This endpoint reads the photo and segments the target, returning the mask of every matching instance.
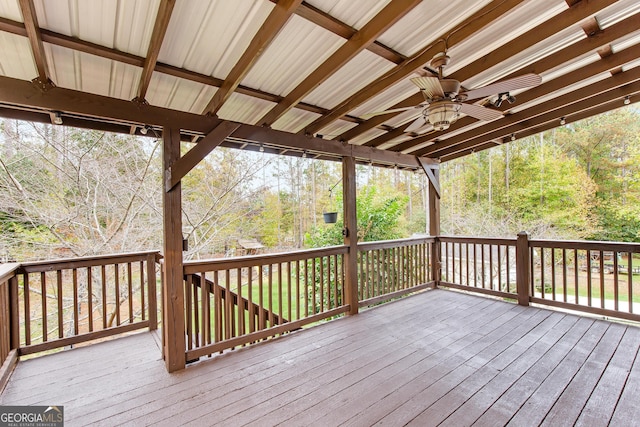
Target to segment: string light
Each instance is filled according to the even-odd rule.
[[[516,138],[515,134],[512,134],[510,138],[512,140],[510,141],[515,141],[516,139]]]
[[[624,105],[629,105],[631,103],[630,98],[629,96],[625,96],[624,101],[623,100]]]
[[[263,152],[265,151],[264,148],[263,144],[260,144],[259,148],[259,152]]]
[[[566,124],[566,120],[564,116],[560,119],[560,125],[564,125]]]

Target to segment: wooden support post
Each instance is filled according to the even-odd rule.
[[[432,177],[429,173],[429,188],[428,195],[429,199],[428,203],[429,207],[429,231],[431,236],[435,237],[435,240],[432,244],[432,278],[437,286],[439,285],[441,278],[441,250],[439,238],[440,234],[440,204],[439,181],[439,170],[434,168]]]
[[[528,234],[525,231],[518,233],[516,245],[516,283],[518,298],[518,304],[525,306],[529,306],[529,293],[530,269]]]
[[[156,258],[156,253],[152,254],[149,254],[146,261],[147,265],[147,272],[148,308],[149,330],[157,330],[157,301]]]
[[[18,349],[20,346],[20,334],[19,311],[18,279],[19,278],[15,275],[10,278],[8,283],[10,311],[10,350]]]
[[[356,181],[355,158],[348,156],[344,156],[342,162],[343,184],[343,196],[344,240],[344,244],[349,247],[348,252],[345,256],[345,302],[351,306],[348,314],[353,315],[358,313],[358,287],[357,264],[357,226],[356,203]]]
[[[181,183],[179,182],[168,190],[163,191],[163,219],[164,277],[163,309],[164,317],[163,332],[166,351],[164,356],[167,370],[171,372],[184,369],[186,362],[184,293],[183,276],[181,199]],[[163,168],[165,175],[165,181],[170,179],[172,166],[180,157],[180,129],[163,128]]]

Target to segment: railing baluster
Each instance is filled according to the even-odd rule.
[[[246,333],[244,321],[245,315],[243,300],[242,295],[242,268],[236,268],[236,304],[234,304],[234,310],[236,310],[237,320],[236,319],[237,329],[237,336],[243,335]]]
[[[140,284],[140,296],[141,316],[141,320],[145,321],[146,317],[145,308],[146,308],[145,301],[145,276],[144,261],[139,261],[138,270],[139,268]]]
[[[629,313],[633,313],[633,270],[632,253],[628,252],[628,297],[629,309]]]
[[[563,248],[562,251],[562,272],[563,282],[562,280],[563,286],[563,300],[566,304],[567,300],[567,264],[566,249]]]
[[[614,285],[614,310],[619,311],[619,267],[618,260],[619,252],[613,251],[613,271],[614,277],[613,275]]]
[[[116,264],[114,264],[115,286],[115,305],[116,321],[116,325],[120,325],[121,323],[120,312],[120,304],[121,304],[120,300],[119,277],[119,266],[116,262]]]
[[[574,248],[574,287],[575,303],[579,305],[579,261],[578,250]]]
[[[79,335],[79,317],[78,319],[79,314],[78,293],[78,284],[77,269],[73,268],[72,271],[73,300],[74,303],[73,308],[73,323],[74,335]]]
[[[132,272],[132,267],[130,262],[126,263],[127,279],[127,292],[129,316],[129,323],[133,323],[134,319],[133,306],[133,295]]]
[[[30,295],[30,290],[29,273],[24,272],[23,277],[23,283],[24,305],[25,327],[25,340],[24,338],[25,345],[31,345],[31,318]]]
[[[205,270],[200,273],[202,279],[201,284],[201,316],[202,322],[201,329],[203,338],[202,339],[202,344],[205,345],[211,343],[210,303],[210,297],[212,290],[207,280]]]
[[[220,271],[214,271],[213,281],[214,293],[214,334],[215,342],[220,342],[223,338],[223,306],[221,293],[221,287],[219,283],[219,279]],[[261,289],[261,283],[260,285],[260,291]]]
[[[545,290],[546,292],[545,285],[545,272],[544,253],[544,249],[546,248],[540,248],[540,280],[541,294],[541,298],[545,299]]]
[[[58,330],[58,337],[63,339],[64,333],[63,310],[63,301],[62,278],[62,270],[56,270],[56,274],[57,296],[56,294],[57,300],[57,308]]]
[[[604,253],[603,251],[599,251],[599,257],[600,261],[599,264],[600,286],[600,292],[601,308],[605,308],[605,282],[604,273],[605,275],[604,266]]]
[[[552,286],[552,299],[556,301],[556,282],[555,255],[555,248],[551,248],[551,266]]]
[[[587,294],[588,306],[592,307],[592,274],[591,255],[591,251],[587,249],[586,253],[587,261]]]
[[[107,301],[106,278],[106,265],[101,265],[101,281],[102,303],[102,311],[103,329],[107,329]]]

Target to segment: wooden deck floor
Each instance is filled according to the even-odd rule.
[[[166,374],[155,339],[148,332],[20,363],[0,400],[0,404],[64,405],[66,425],[249,425],[326,426],[413,425],[417,426],[574,425],[638,425],[640,418],[640,363],[638,359],[640,328],[539,309],[443,290],[433,290],[345,318],[195,364],[176,374]]]

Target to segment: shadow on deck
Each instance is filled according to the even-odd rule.
[[[64,405],[66,425],[260,425],[372,425],[377,423],[392,425],[541,425],[632,425],[640,416],[637,397],[640,393],[640,328],[444,290],[431,290],[306,330],[199,362],[180,372],[167,374],[155,338],[147,332],[19,363],[0,399],[2,405]]]

